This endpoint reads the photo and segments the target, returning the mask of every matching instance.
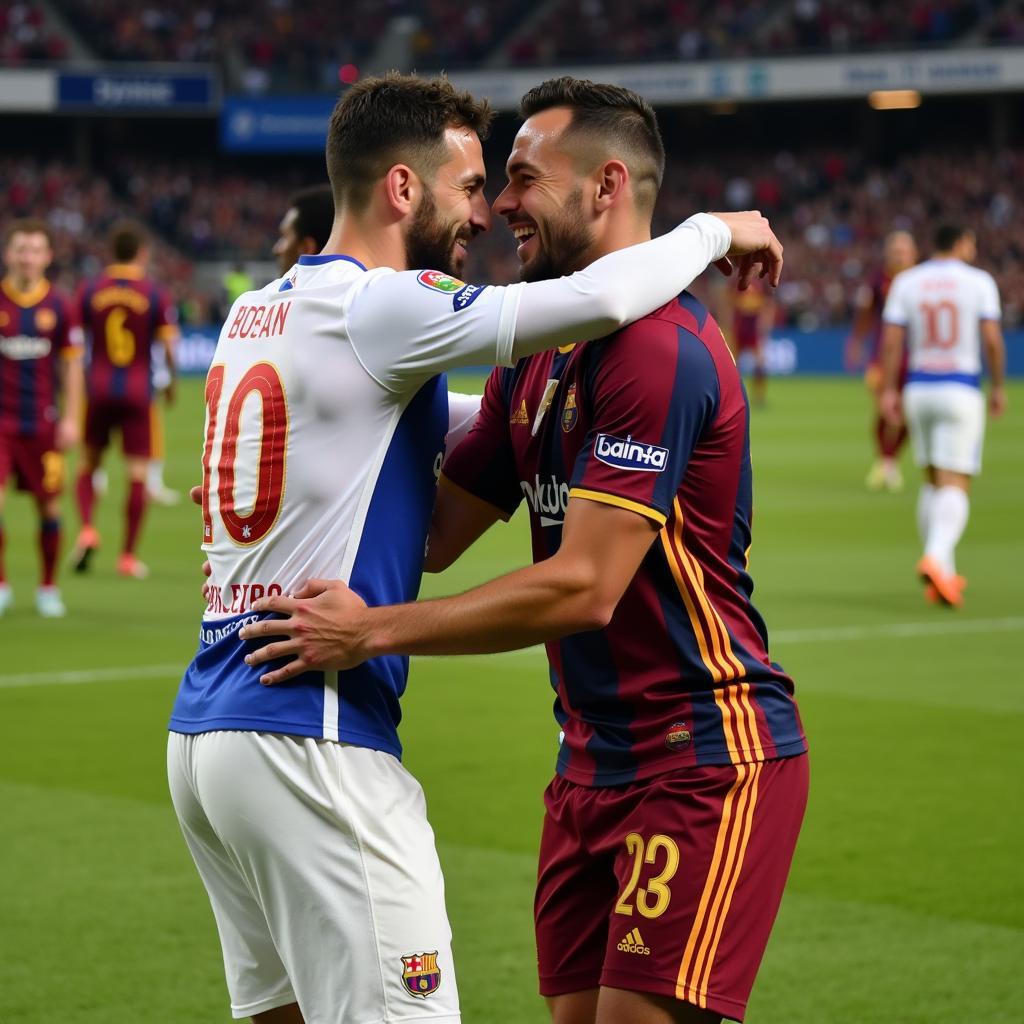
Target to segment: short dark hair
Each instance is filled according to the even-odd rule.
[[[4,245],[9,244],[15,234],[43,234],[52,250],[53,244],[53,237],[50,227],[44,220],[36,218],[23,218],[11,221],[7,226],[4,235]]]
[[[567,107],[572,111],[572,120],[562,138],[573,143],[573,152],[587,172],[611,156],[621,158],[629,168],[638,205],[645,213],[652,213],[664,174],[665,151],[655,111],[648,101],[635,92],[620,86],[565,76],[548,80],[528,91],[520,102],[520,114],[525,119],[550,108]]]
[[[109,232],[109,244],[114,260],[119,263],[128,262],[135,259],[146,240],[146,232],[138,222],[127,220],[123,220],[115,223]]]
[[[448,159],[444,132],[451,126],[471,128],[483,141],[488,135],[494,112],[487,100],[476,100],[469,92],[457,90],[444,76],[426,79],[393,71],[382,76],[365,78],[350,88],[339,101],[330,118],[326,148],[327,167],[336,205],[361,210],[368,204],[374,184],[396,163],[407,163],[426,181],[431,181],[438,168]]]
[[[299,239],[312,238],[318,252],[326,246],[332,230],[335,213],[334,193],[329,185],[317,185],[302,190],[294,194],[289,201],[289,208],[296,211],[294,226],[296,235]]]
[[[953,223],[945,223],[936,228],[934,235],[934,243],[936,251],[943,252],[948,252],[970,231],[962,225]]]

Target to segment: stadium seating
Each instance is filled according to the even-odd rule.
[[[355,0],[342,4],[300,4],[293,0],[160,0],[127,5],[117,0],[64,0],[60,9],[86,51],[106,60],[211,62],[220,65],[229,88],[255,92],[306,91],[337,87],[340,65],[368,60],[395,18],[406,17],[411,27],[410,60],[419,66],[458,68],[488,60],[489,64],[537,65],[741,57],[950,45],[975,41],[1020,42],[1024,37],[1024,4],[1017,0],[913,0],[906,4],[835,0],[748,0],[636,0],[628,5],[604,0],[529,0],[514,5],[452,0]],[[44,11],[30,3],[0,3],[0,55],[11,61],[63,59],[69,44],[46,21]]]
[[[786,248],[786,274],[779,298],[787,321],[809,327],[848,322],[858,286],[875,269],[884,233],[895,227],[909,227],[926,251],[936,218],[960,219],[977,230],[981,264],[996,273],[1010,325],[1024,320],[1024,210],[1009,183],[1024,177],[1024,152],[960,154],[955,161],[940,151],[905,157],[888,167],[866,163],[854,152],[781,153],[759,163],[737,158],[698,163],[671,156],[656,220],[661,231],[696,210],[758,207],[770,215]],[[57,267],[65,282],[95,270],[103,259],[104,228],[120,215],[133,214],[152,226],[164,239],[157,252],[161,273],[177,288],[193,320],[215,315],[219,297],[190,286],[193,262],[213,258],[266,259],[289,195],[302,180],[279,174],[247,177],[209,160],[162,162],[138,158],[122,160],[107,176],[85,173],[65,165],[14,159],[0,160],[0,220],[23,215],[45,216],[57,234]],[[500,227],[476,241],[468,274],[498,281],[514,280],[517,268],[509,236]],[[493,167],[491,181],[501,180],[501,168]]]

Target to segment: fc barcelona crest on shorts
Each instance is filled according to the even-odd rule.
[[[403,969],[402,979],[410,994],[424,998],[437,990],[440,984],[441,974],[437,964],[438,951],[402,955]]]
[[[686,722],[678,722],[671,725],[668,730],[666,735],[665,742],[666,747],[671,750],[682,750],[689,746],[692,738],[691,732]]]
[[[578,412],[576,398],[576,384],[574,383],[568,389],[565,402],[563,409],[561,421],[563,431],[567,433],[571,432],[578,420]]]

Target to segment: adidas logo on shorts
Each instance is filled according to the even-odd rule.
[[[647,956],[651,955],[651,950],[644,943],[638,928],[635,928],[618,943],[616,948],[620,951],[640,955]]]

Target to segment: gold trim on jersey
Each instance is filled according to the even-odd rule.
[[[582,488],[572,488],[569,493],[569,498],[578,497],[623,508],[638,513],[655,522],[660,526],[664,526],[667,518],[659,511],[636,501],[619,496]]]
[[[33,307],[43,300],[50,292],[50,282],[44,278],[37,285],[23,292],[14,286],[13,280],[9,277],[5,277],[0,283],[4,292],[12,302],[25,309]]]

